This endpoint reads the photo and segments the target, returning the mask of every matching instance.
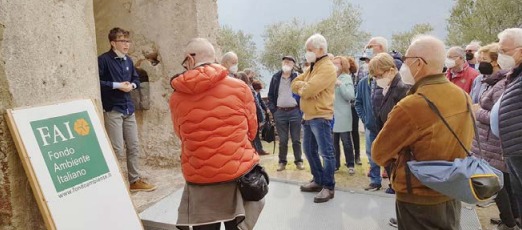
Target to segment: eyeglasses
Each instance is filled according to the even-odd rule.
[[[407,59],[409,58],[413,58],[422,60],[426,65],[427,63],[423,57],[413,56],[407,57],[409,56],[403,56],[402,59],[403,63],[406,62]]]
[[[505,54],[509,52],[518,48],[521,48],[522,46],[516,46],[518,47],[513,47],[515,48],[505,50],[504,48],[504,50],[500,49],[498,50],[498,54]]]
[[[114,42],[130,43],[132,43],[132,41],[130,40],[114,40]]]
[[[181,64],[185,69],[189,69],[187,68],[189,67],[185,66],[185,63],[188,61],[189,55],[188,57],[187,55]],[[191,53],[189,54],[191,57],[195,57],[196,55],[195,53]]]

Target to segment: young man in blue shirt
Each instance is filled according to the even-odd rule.
[[[111,49],[98,57],[99,72],[102,103],[103,104],[105,127],[113,148],[118,157],[124,157],[124,150],[126,148],[128,177],[131,191],[153,191],[156,187],[144,181],[140,176],[138,170],[139,144],[137,126],[134,111],[134,106],[129,92],[136,89],[140,86],[138,75],[131,59],[127,54],[130,47],[129,32],[120,28],[113,28],[109,33],[108,37],[111,45]]]

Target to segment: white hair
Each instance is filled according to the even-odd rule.
[[[412,42],[407,52],[409,56],[415,56],[422,57],[427,63],[430,69],[434,72],[438,72],[442,71],[444,64],[446,56],[445,45],[441,40],[431,35],[416,35],[412,40]]]
[[[478,49],[476,50],[480,49],[481,45],[481,42],[477,40],[474,40],[470,42],[466,47],[467,50],[469,48],[467,47],[472,47]]]
[[[498,34],[499,41],[500,40],[509,39],[513,39],[515,47],[519,47],[522,46],[522,28],[508,28],[510,29],[506,29]]]
[[[326,54],[327,52],[327,42],[325,38],[321,34],[317,33],[315,34],[314,34],[308,38],[305,44],[305,49],[307,45],[310,44],[315,48],[320,49],[321,47]]]
[[[374,37],[369,40],[371,41],[376,41],[374,42],[382,46],[384,52],[388,52],[388,42],[386,38],[382,37]]]
[[[215,50],[213,46],[207,39],[203,38],[192,38],[187,44],[185,48],[185,52],[188,53],[193,53],[197,55],[193,58],[199,62],[213,62],[215,59]]]
[[[234,59],[238,59],[238,57],[236,53],[232,51],[230,51],[226,53],[222,56],[221,61],[221,63],[228,62],[230,60]]]
[[[466,56],[466,52],[464,48],[463,50],[463,48],[458,46],[454,46],[449,49],[447,53],[455,53],[457,56],[463,58],[464,60]]]

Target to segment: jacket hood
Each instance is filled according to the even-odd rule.
[[[223,66],[216,64],[206,64],[187,71],[171,80],[171,84],[172,88],[176,91],[185,93],[190,94],[197,94],[205,91],[215,86],[218,82],[222,80],[228,76],[228,71]]]

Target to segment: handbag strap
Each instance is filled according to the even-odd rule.
[[[427,98],[426,96],[421,93],[417,93],[419,95],[425,99],[430,108],[442,121],[445,125],[450,131],[457,140],[460,145],[466,153],[468,156],[472,156],[470,152],[464,145],[453,129],[450,126],[444,118],[434,103]],[[466,99],[467,111],[470,115],[473,123],[473,126],[475,134],[475,138],[477,142],[480,153],[482,151],[478,137],[478,131],[476,125],[475,118],[472,113],[471,110],[469,101],[465,93],[464,94],[464,95]]]

